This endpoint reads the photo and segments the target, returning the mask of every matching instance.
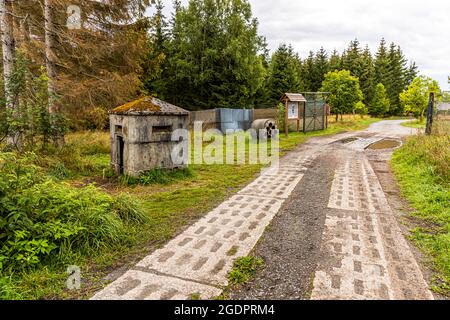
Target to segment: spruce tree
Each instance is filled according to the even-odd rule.
[[[342,68],[351,72],[352,75],[359,79],[363,71],[362,68],[363,68],[361,58],[361,50],[359,41],[356,39],[351,41],[349,46],[343,55],[342,60]]]
[[[390,102],[384,85],[382,83],[378,83],[376,87],[374,95],[372,100],[369,106],[369,114],[373,116],[384,116],[388,114],[390,106]]]
[[[268,90],[269,98],[272,105],[276,104],[284,93],[289,92],[297,92],[300,86],[299,73],[299,63],[297,55],[294,52],[292,47],[285,44],[282,44],[272,56],[269,69]]]
[[[326,74],[328,73],[329,69],[329,64],[327,54],[324,48],[322,46],[315,56],[312,73],[311,90],[315,92],[316,91],[318,91],[321,86]]]
[[[315,61],[314,52],[310,51],[308,56],[304,62],[303,60],[301,75],[302,82],[303,86],[302,91],[306,92],[310,92],[314,91],[315,76],[314,69],[315,65]]]
[[[374,79],[374,64],[372,56],[370,50],[367,45],[361,56],[361,72],[359,76],[360,84],[364,97],[364,102],[367,106],[372,99],[375,90]]]
[[[375,56],[374,67],[374,79],[375,83],[381,83],[385,86],[389,84],[390,80],[389,67],[389,61],[387,49],[386,42],[384,38],[382,38],[379,47]]]
[[[403,108],[400,103],[399,94],[406,88],[407,78],[406,80],[408,70],[406,66],[406,60],[400,48],[393,43],[390,46],[388,55],[389,63],[389,76],[390,76],[388,85],[386,88],[389,97],[390,103],[390,115],[399,115],[403,114]]]
[[[343,69],[342,68],[342,60],[340,55],[336,49],[335,49],[331,55],[329,61],[329,71],[334,71]]]
[[[218,107],[237,108],[247,108],[254,105],[256,93],[263,84],[265,72],[261,55],[265,45],[263,38],[257,34],[257,20],[252,17],[251,7],[248,1],[237,0],[223,1],[201,0],[190,0],[186,7],[178,6],[172,22],[173,27],[171,40],[168,46],[168,54],[166,83],[167,91],[165,95],[165,99],[188,109],[201,109]]]
[[[143,70],[143,77],[142,81],[145,89],[150,95],[156,95],[164,98],[165,87],[164,89],[165,81],[162,76],[165,65],[167,55],[166,48],[169,35],[168,34],[168,23],[163,13],[164,7],[161,0],[157,0],[155,4],[156,13],[150,18],[150,27],[148,37],[148,52],[142,66]]]

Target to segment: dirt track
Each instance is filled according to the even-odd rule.
[[[232,299],[433,299],[410,247],[398,222],[400,215],[397,203],[392,203],[393,181],[386,162],[392,154],[392,150],[365,150],[368,146],[386,138],[398,141],[415,130],[400,126],[401,121],[382,121],[363,131],[312,139],[280,160],[280,170],[268,170],[237,194],[217,207],[162,248],[150,254],[96,295],[92,299],[188,299],[195,294],[204,299],[211,299],[218,296],[227,284],[227,275],[237,257],[248,255],[252,251],[265,260],[265,267],[250,284],[229,294]]]
[[[309,144],[322,146],[321,152],[273,221],[270,227],[254,250],[254,254],[266,260],[266,266],[252,282],[237,290],[232,291],[230,297],[235,299],[433,299],[412,250],[406,240],[400,224],[402,206],[396,197],[398,192],[387,162],[393,150],[371,150],[365,148],[375,141],[386,138],[397,140],[415,131],[401,126],[399,121],[382,121],[361,132],[343,135],[330,138],[317,138],[310,140]],[[310,152],[307,146],[301,146],[297,152]]]

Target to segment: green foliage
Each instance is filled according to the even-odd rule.
[[[267,87],[270,103],[274,105],[276,104],[284,93],[291,92],[297,92],[300,88],[300,81],[299,77],[300,63],[299,59],[292,47],[282,44],[272,56],[269,71],[268,83]]]
[[[89,254],[101,248],[113,246],[127,241],[126,226],[147,221],[139,206],[132,198],[124,195],[114,198],[91,186],[77,189],[63,183],[58,183],[45,176],[38,167],[32,164],[36,160],[36,155],[30,153],[21,158],[9,153],[0,153],[0,267],[9,270],[25,269],[40,264],[45,260],[57,257],[63,258],[75,252],[82,252]]]
[[[152,60],[162,58],[163,62],[160,75],[155,79],[148,79],[146,86],[150,93],[154,93],[166,100],[189,109],[220,107],[241,108],[247,108],[253,105],[256,93],[263,83],[265,72],[263,65],[263,59],[260,55],[265,46],[263,38],[257,34],[257,21],[252,16],[250,4],[244,0],[217,1],[207,0],[191,0],[186,7],[177,6],[176,11],[171,22],[170,35],[167,40],[163,40],[162,52],[154,51]],[[151,41],[160,41],[155,33]]]
[[[311,89],[314,93],[315,92],[319,90],[325,77],[329,70],[329,65],[328,56],[326,52],[322,46],[319,51],[316,54],[314,58],[313,66],[312,71],[312,76],[310,80]]]
[[[375,84],[382,83],[385,87],[390,103],[390,115],[403,115],[403,109],[399,97],[400,93],[407,88],[407,87],[416,76],[417,74],[417,67],[414,62],[407,66],[407,61],[400,47],[392,43],[388,48],[384,39],[382,39],[375,58],[374,65],[375,70],[374,81]]]
[[[346,70],[334,71],[327,74],[320,90],[321,91],[330,93],[326,101],[332,106],[331,111],[335,114],[340,114],[351,113],[355,108],[357,103],[363,100],[363,95],[359,85],[358,79],[350,74],[350,72]]]
[[[121,177],[122,181],[126,184],[131,185],[139,184],[144,186],[156,184],[169,184],[173,182],[190,178],[194,176],[193,170],[190,168],[176,169],[172,170],[157,168],[142,173],[139,177],[135,178],[129,176]]]
[[[379,83],[376,87],[375,93],[371,102],[370,107],[369,113],[374,116],[380,116],[382,117],[387,115],[389,111],[390,105],[390,101],[387,95],[386,89],[382,83]]]
[[[409,201],[412,207],[416,210],[413,215],[422,221],[419,228],[414,229],[411,237],[419,247],[429,255],[437,272],[434,281],[433,289],[447,295],[450,294],[450,175],[450,126],[445,121],[441,123],[437,122],[435,126],[447,127],[430,136],[422,135],[411,137],[404,146],[396,151],[392,159],[392,166],[403,194]]]
[[[400,94],[400,98],[402,105],[403,103],[405,113],[412,113],[421,120],[423,117],[428,105],[429,93],[432,92],[436,93],[436,99],[438,99],[440,92],[440,88],[438,82],[428,77],[422,76],[414,79],[412,83],[408,87],[405,91]]]
[[[285,109],[285,105],[281,103],[279,103],[278,106],[278,128],[280,132],[284,132],[285,128],[285,116],[286,118]]]
[[[106,109],[98,107],[94,107],[89,110],[83,114],[81,115],[83,123],[82,127],[83,129],[92,130],[105,130],[109,125],[109,121],[108,112]]]
[[[4,136],[15,136],[17,141],[15,148],[22,149],[35,149],[38,144],[45,145],[53,138],[57,136],[63,136],[67,131],[67,122],[65,116],[61,114],[50,114],[48,111],[48,79],[44,68],[40,68],[37,75],[31,73],[28,63],[20,49],[15,60],[15,65],[9,82],[10,90],[14,97],[12,106],[6,108],[6,112],[0,115],[4,119],[0,121],[0,134]]]
[[[249,281],[255,274],[258,269],[264,265],[264,260],[253,257],[243,257],[236,260],[234,264],[233,269],[228,273],[228,278],[231,284],[236,285],[243,284]]]
[[[0,300],[20,300],[24,297],[19,293],[18,292],[17,288],[10,277],[4,277],[0,276]]]
[[[425,129],[426,127],[426,122],[424,118],[423,121],[417,120],[415,120],[407,122],[403,122],[402,125],[402,126],[411,128],[420,129]]]
[[[363,116],[367,114],[368,113],[368,109],[366,105],[361,101],[357,103],[356,102],[355,108],[355,112],[360,115]]]

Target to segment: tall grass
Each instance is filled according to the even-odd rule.
[[[59,179],[64,179],[79,176],[85,176],[100,175],[104,170],[109,168],[110,161],[109,157],[110,147],[109,135],[105,132],[95,132],[87,131],[85,132],[71,133],[66,136],[66,144],[61,148],[55,148],[51,145],[36,152],[38,156],[36,160],[36,164],[43,168],[46,168],[49,174]]]
[[[450,121],[440,121],[434,124],[433,135],[420,135],[412,137],[399,149],[395,153],[392,159],[392,166],[402,192],[409,201],[414,209],[413,215],[421,221],[420,227],[412,231],[412,238],[419,247],[428,253],[437,272],[434,284],[434,289],[445,294],[450,294]]]

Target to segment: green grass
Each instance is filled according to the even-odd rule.
[[[97,182],[100,187],[104,186],[104,190],[115,197],[119,197],[124,193],[140,202],[145,214],[148,219],[137,226],[126,228],[127,242],[117,244],[112,247],[101,248],[91,255],[75,254],[58,264],[42,265],[35,269],[24,272],[17,272],[10,276],[5,274],[0,275],[0,297],[7,299],[38,299],[47,298],[80,299],[89,298],[93,292],[105,285],[100,279],[113,270],[122,266],[128,261],[136,261],[153,250],[163,245],[177,234],[183,227],[201,217],[250,182],[260,173],[261,165],[190,165],[186,171],[164,173],[158,170],[145,174],[142,181],[130,184],[106,177],[105,173],[109,168],[109,133],[84,132],[71,134],[67,137],[67,144],[62,150],[43,152],[35,163],[49,175],[78,187],[86,185],[85,180]],[[308,133],[290,133],[289,137],[280,136],[280,146],[282,153],[291,150],[311,137],[334,134],[345,131],[360,130],[380,119],[347,116],[343,122],[331,123],[327,130]],[[68,264],[81,266],[83,285],[81,292],[65,290],[66,268]]]
[[[244,284],[248,282],[253,278],[259,268],[260,269],[264,264],[264,261],[261,259],[249,256],[250,257],[243,257],[239,258],[235,261],[232,269],[228,275],[228,279],[231,285],[240,285]]]
[[[165,185],[174,182],[185,179],[191,178],[194,174],[192,169],[188,167],[188,168],[169,170],[165,170],[159,168],[147,171],[142,174],[138,178],[127,176],[121,177],[121,181],[126,184],[131,186],[139,184],[146,186],[146,185],[161,184]]]
[[[405,127],[420,129],[425,129],[426,125],[426,124],[425,120],[419,121],[421,120],[413,120],[411,121],[402,123],[401,125]]]
[[[433,289],[445,295],[450,295],[450,134],[450,123],[438,124],[438,126],[448,126],[446,130],[440,129],[441,134],[430,136],[421,135],[410,138],[403,147],[396,151],[391,162],[392,167],[401,189],[402,193],[408,200],[415,211],[410,214],[417,219],[417,226],[411,233],[411,238],[419,248],[427,254],[436,272],[433,282]]]

